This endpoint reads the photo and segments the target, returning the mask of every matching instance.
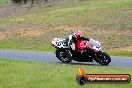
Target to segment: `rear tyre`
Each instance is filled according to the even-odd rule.
[[[56,53],[56,57],[61,61],[66,63],[70,63],[72,60],[72,56],[70,52],[71,51],[58,51],[60,52],[57,51]]]
[[[105,52],[99,52],[101,53],[97,54],[97,58],[95,60],[96,62],[102,65],[108,65],[111,61],[111,59],[109,55]]]

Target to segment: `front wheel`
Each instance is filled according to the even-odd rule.
[[[108,65],[111,61],[111,59],[109,55],[105,52],[101,52],[99,53],[98,53],[96,58],[95,61],[100,64],[103,65]]]
[[[56,52],[56,57],[61,61],[66,63],[70,63],[72,60],[72,56],[70,52],[71,51],[58,51],[60,52]]]

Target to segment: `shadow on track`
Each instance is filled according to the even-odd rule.
[[[86,63],[81,62],[77,62],[67,63],[60,62],[56,62],[54,63],[64,64],[75,65],[79,65],[92,66],[98,66],[105,67],[109,67],[111,65],[106,65],[94,64],[95,63],[92,64],[88,63],[84,62]]]

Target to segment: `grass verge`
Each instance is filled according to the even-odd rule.
[[[132,51],[108,51],[109,54],[113,56],[121,56],[132,57]]]
[[[64,64],[46,63],[42,63],[36,62],[38,63],[33,62],[29,62],[13,60],[0,59],[0,80],[0,87],[3,88],[131,88],[132,86],[132,82],[129,84],[90,84],[82,86],[79,86],[76,82],[76,75],[78,71],[79,65],[71,64]],[[128,74],[132,75],[131,70],[131,68],[121,68],[96,66],[83,65],[83,68],[87,70],[85,71],[89,74],[109,74]]]
[[[10,2],[10,0],[0,0],[0,6],[3,6]]]
[[[49,52],[53,52],[56,50],[50,45],[45,45],[47,44],[39,45],[30,45],[32,46],[28,45],[30,46],[26,45],[12,44],[0,44],[0,49],[4,49],[13,50],[22,50],[35,51],[42,51]]]

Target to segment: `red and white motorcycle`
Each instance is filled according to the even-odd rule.
[[[98,41],[92,38],[89,39],[89,41],[85,40],[82,40],[78,42],[75,46],[77,50],[76,51],[72,51],[72,50],[68,43],[68,39],[58,38],[54,38],[51,43],[53,47],[57,48],[56,49],[56,53],[55,51],[56,56],[59,60],[63,62],[70,63],[72,60],[80,62],[91,62],[95,61],[100,64],[103,65],[108,65],[111,61],[111,59],[109,55],[105,52],[101,50],[101,43]]]

